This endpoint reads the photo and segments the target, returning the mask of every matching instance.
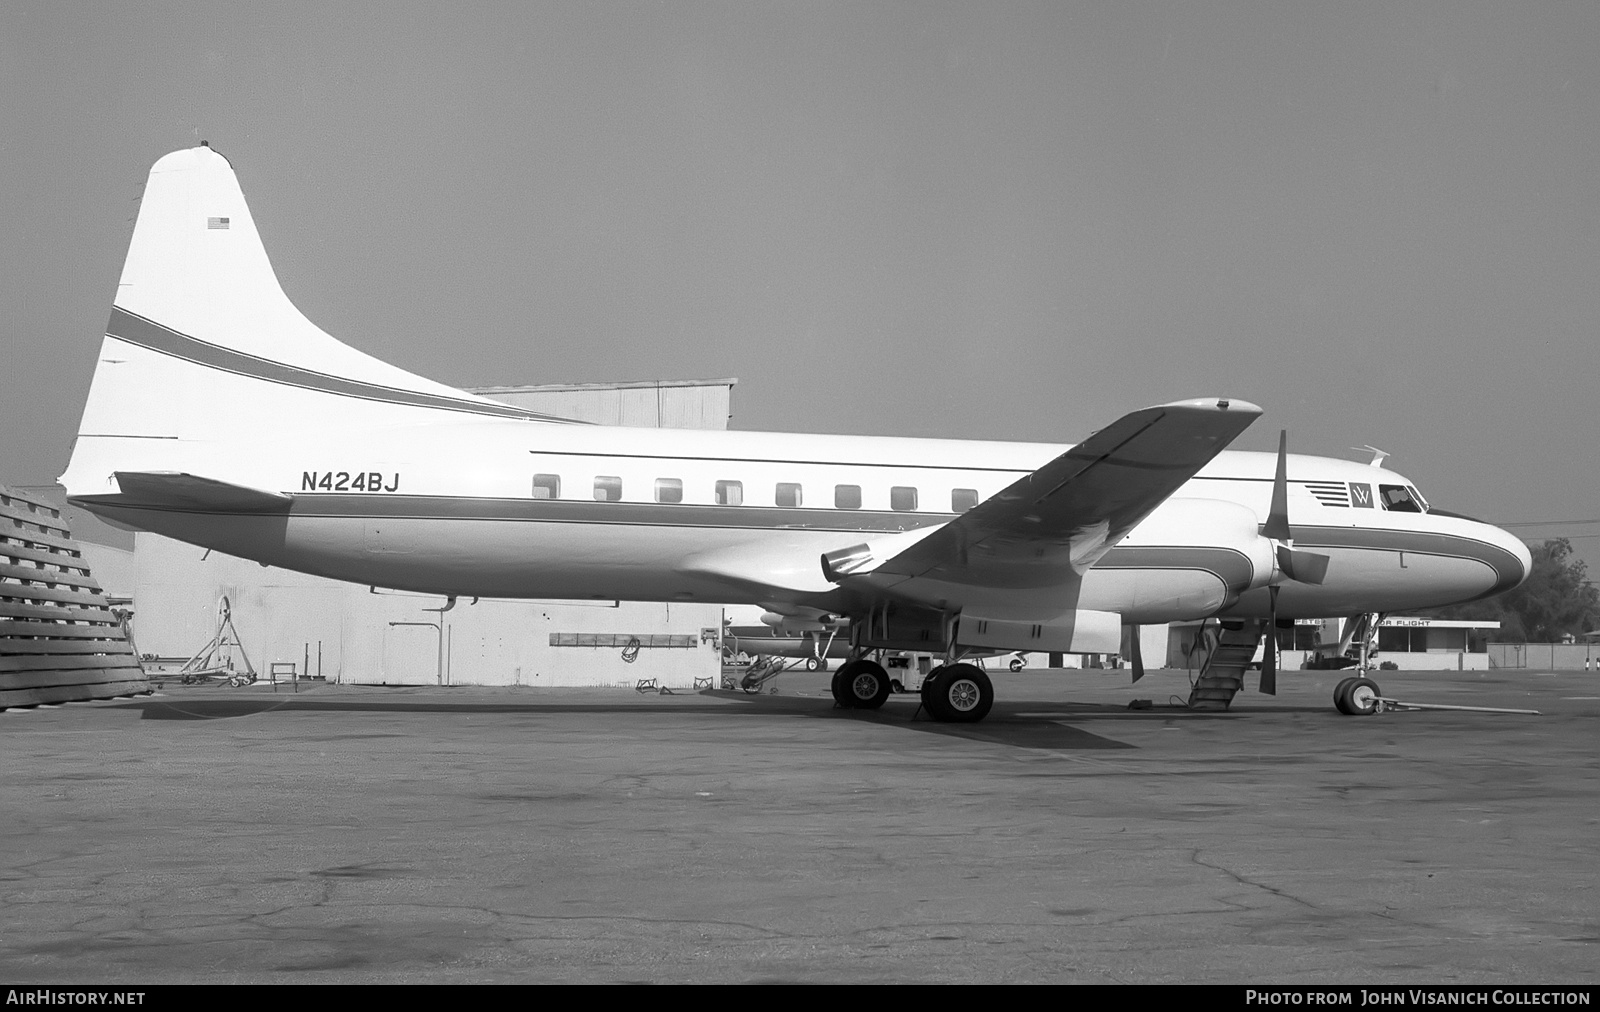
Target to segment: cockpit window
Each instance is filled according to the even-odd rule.
[[[1407,486],[1413,498],[1419,505],[1423,512],[1429,512],[1431,508],[1428,502],[1414,486]]]
[[[1392,511],[1420,513],[1424,511],[1417,498],[1407,486],[1383,484],[1379,486],[1380,500],[1384,509]]]

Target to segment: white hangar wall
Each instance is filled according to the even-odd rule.
[[[696,603],[460,601],[441,617],[442,598],[383,591],[267,567],[144,532],[135,537],[135,636],[140,653],[184,660],[205,645],[216,631],[219,599],[227,596],[242,647],[263,678],[273,662],[291,663],[304,674],[317,675],[320,647],[321,673],[330,680],[350,683],[587,686],[633,684],[652,677],[659,685],[688,688],[698,679],[720,674],[720,655],[715,639],[722,626],[721,605]],[[549,414],[602,424],[726,429],[734,379],[477,388],[475,392]]]
[[[716,677],[721,667],[716,642],[703,642],[702,631],[721,629],[720,605],[587,602],[460,601],[450,612],[438,613],[445,602],[438,597],[383,591],[269,567],[142,532],[136,536],[135,636],[139,651],[172,662],[189,657],[206,644],[217,629],[219,599],[227,597],[239,641],[259,675],[266,677],[273,662],[292,663],[297,672],[344,683],[563,686],[632,685],[642,678],[655,678],[660,685],[691,688],[696,678]],[[623,656],[632,639],[640,641],[631,664]]]

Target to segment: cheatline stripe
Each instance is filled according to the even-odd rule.
[[[246,517],[287,521],[312,519],[534,522],[538,523],[777,531],[788,529],[845,534],[892,533],[917,523],[908,514],[891,512],[631,503],[593,503],[580,500],[531,500],[434,496],[294,496],[283,511],[248,512],[226,509],[210,510],[184,505],[131,502],[122,495],[68,497],[74,505],[141,511]],[[1352,549],[1471,559],[1494,571],[1496,582],[1476,598],[1488,597],[1517,585],[1525,575],[1521,561],[1507,549],[1475,538],[1433,532],[1295,525],[1290,529],[1298,549]],[[1098,567],[1199,569],[1211,572],[1233,590],[1249,584],[1250,561],[1236,550],[1213,546],[1166,547],[1118,545]],[[935,525],[955,518],[954,514],[922,514],[918,518]]]
[[[1512,552],[1497,545],[1468,536],[1431,532],[1368,528],[1325,527],[1291,525],[1291,532],[1295,547],[1300,549],[1343,548],[1390,551],[1420,555],[1472,559],[1491,568],[1496,574],[1496,583],[1480,597],[1491,596],[1516,586],[1526,576],[1521,561]]]
[[[212,509],[194,503],[142,501],[124,494],[68,496],[74,505],[228,516],[278,516],[312,518],[522,521],[711,528],[895,533],[950,522],[957,514],[942,512],[906,512],[807,507],[740,506],[686,503],[598,502],[580,499],[521,499],[505,497],[291,493],[281,510],[244,511],[225,507]],[[1302,549],[1343,548],[1400,552],[1475,559],[1515,582],[1523,577],[1520,559],[1502,547],[1464,534],[1362,527],[1291,526],[1295,546]]]
[[[1093,567],[1100,570],[1134,569],[1147,570],[1161,569],[1203,571],[1215,576],[1230,591],[1239,592],[1247,588],[1254,577],[1254,565],[1245,554],[1233,548],[1188,546],[1141,546],[1117,545]]]
[[[274,520],[341,520],[482,521],[573,525],[763,531],[772,532],[787,530],[862,536],[892,534],[906,529],[906,513],[787,508],[708,506],[684,504],[596,503],[575,500],[538,500],[405,496],[297,496],[281,511],[245,512],[129,502],[121,495],[71,497],[74,505],[115,507],[129,510]],[[1191,570],[1208,572],[1233,591],[1245,588],[1255,571],[1247,556],[1235,549],[1217,546],[1120,546],[1114,547],[1096,568]],[[922,514],[916,527],[936,525],[954,519],[955,514]]]
[[[570,424],[591,424],[509,405],[456,398],[346,378],[293,366],[230,349],[186,335],[114,305],[107,328],[107,336],[198,365],[267,382],[336,395],[399,405],[441,409],[475,414]]]
[[[209,510],[181,504],[141,503],[120,495],[70,497],[73,504],[163,512],[306,519],[488,521],[780,531],[785,529],[848,534],[886,534],[952,521],[954,514],[914,514],[878,511],[685,504],[601,503],[582,500],[533,500],[439,496],[318,495],[294,495],[282,511],[246,513],[228,509]],[[1519,559],[1502,547],[1468,536],[1419,531],[1293,525],[1292,530],[1296,548],[1376,550],[1472,559],[1496,572],[1496,583],[1483,597],[1513,587],[1525,576]],[[1197,554],[1204,552],[1211,564],[1192,567],[1214,571],[1226,583],[1248,582],[1248,559],[1231,548],[1193,546]],[[1113,551],[1126,560],[1145,546],[1121,545]],[[1224,563],[1226,555],[1238,558]]]
[[[497,498],[499,497],[318,494],[293,494],[277,509],[248,510],[175,501],[149,501],[125,494],[68,497],[76,505],[213,516],[372,520],[387,519],[442,521],[473,520],[633,526],[709,528],[757,530],[800,530],[887,534],[947,522],[956,514],[804,508]]]

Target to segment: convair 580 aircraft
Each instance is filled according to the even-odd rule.
[[[840,704],[875,708],[889,695],[889,679],[872,650],[925,650],[947,659],[924,683],[923,701],[936,719],[981,720],[994,700],[987,675],[961,657],[996,651],[1116,652],[1125,626],[1217,617],[1251,649],[1275,619],[1394,611],[1470,600],[1510,589],[1526,577],[1530,554],[1519,540],[1494,527],[1431,509],[1407,478],[1381,467],[1328,458],[1224,450],[1262,409],[1231,397],[1188,400],[1133,411],[1075,445],[619,428],[571,423],[469,394],[388,365],[335,340],[304,317],[281,291],[229,161],[204,145],[163,156],[151,171],[70,463],[62,480],[72,501],[115,522],[260,562],[347,581],[443,595],[750,603],[796,617],[847,616],[854,650],[833,681]],[[1267,658],[1262,689],[1272,692],[1275,664]]]

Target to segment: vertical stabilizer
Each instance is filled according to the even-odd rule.
[[[302,315],[280,287],[231,164],[205,145],[165,155],[151,168],[68,473],[62,479],[70,491],[100,492],[114,470],[149,470],[176,466],[177,444],[227,441],[307,430],[378,428],[455,417],[543,418],[535,413],[481,398],[399,369],[337,341]]]

